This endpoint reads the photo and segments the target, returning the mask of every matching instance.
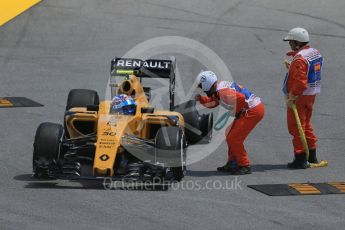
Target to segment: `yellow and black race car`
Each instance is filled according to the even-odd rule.
[[[35,135],[33,155],[33,171],[36,178],[44,178],[74,179],[107,178],[136,181],[151,181],[157,178],[166,178],[179,181],[184,177],[186,169],[186,149],[188,145],[200,141],[207,142],[212,138],[213,115],[209,114],[200,115],[195,109],[195,101],[190,101],[178,106],[174,106],[175,78],[175,60],[157,60],[153,59],[144,61],[139,59],[116,58],[111,61],[111,79],[110,84],[112,100],[99,101],[99,97],[96,91],[85,89],[72,89],[68,96],[63,125],[45,122],[39,125]],[[164,78],[169,79],[170,110],[159,110],[150,106],[150,88],[141,86],[143,78]]]

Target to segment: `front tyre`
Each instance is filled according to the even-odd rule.
[[[36,177],[42,177],[46,176],[48,170],[50,165],[56,163],[61,158],[60,153],[60,148],[61,142],[63,135],[64,130],[62,125],[53,123],[46,122],[39,125],[36,132],[34,143],[33,148],[34,146],[33,155],[33,171]]]
[[[183,132],[180,128],[176,127],[163,127],[158,130],[156,137],[156,152],[155,156],[156,158],[156,162],[162,163],[170,168],[173,174],[173,178],[177,181],[181,181],[185,175],[186,171],[186,150],[185,148],[186,144],[186,140],[185,136]]]

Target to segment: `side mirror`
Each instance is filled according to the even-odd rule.
[[[87,111],[94,111],[98,112],[99,110],[99,105],[87,105],[86,108],[87,106]]]
[[[141,113],[154,113],[154,108],[150,107],[145,107],[141,108]]]

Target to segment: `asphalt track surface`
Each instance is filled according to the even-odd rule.
[[[41,108],[0,109],[0,229],[222,229],[343,229],[345,224],[344,195],[270,197],[245,187],[250,184],[306,182],[344,181],[345,169],[344,165],[345,135],[344,78],[345,17],[343,0],[295,0],[283,1],[279,0],[203,1],[191,0],[187,1],[81,0],[46,0],[0,28],[0,96],[25,96],[44,104]],[[84,188],[79,183],[63,182],[54,182],[39,184],[30,181],[32,144],[36,127],[43,121],[61,122],[68,91],[73,88],[93,88],[102,94],[109,75],[109,60],[115,56],[121,56],[137,44],[152,37],[174,35],[195,39],[215,51],[231,69],[234,79],[251,89],[262,98],[266,106],[266,115],[263,121],[247,140],[246,144],[253,166],[253,174],[239,177],[242,189],[232,190],[215,189],[191,190],[180,188],[167,191],[106,191],[92,186]],[[326,168],[292,171],[285,168],[286,163],[292,159],[292,148],[285,120],[285,109],[280,89],[284,71],[281,63],[289,46],[281,40],[287,30],[299,25],[309,29],[313,45],[321,51],[325,58],[322,94],[318,96],[313,119],[316,132],[319,137],[319,157],[329,161],[330,165]],[[184,181],[200,181],[203,185],[209,180],[225,183],[236,178],[215,172],[216,167],[225,163],[226,146],[224,142],[211,156],[190,166],[188,174]],[[186,82],[191,80],[199,70],[192,64],[181,63],[180,71],[185,74]]]

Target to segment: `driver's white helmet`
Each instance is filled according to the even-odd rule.
[[[292,29],[287,33],[289,34],[282,39],[285,41],[292,41],[305,42],[309,42],[309,34],[307,30],[303,28],[297,27]]]
[[[209,91],[213,85],[217,80],[217,77],[215,73],[211,71],[203,71],[198,74],[197,79],[198,86],[205,92]]]

